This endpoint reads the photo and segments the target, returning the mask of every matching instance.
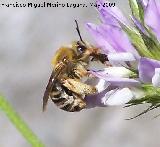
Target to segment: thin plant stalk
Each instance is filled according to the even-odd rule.
[[[32,146],[33,147],[44,147],[44,145],[33,132],[22,119],[12,107],[6,99],[1,94],[0,96],[0,109],[5,113],[8,118],[12,123],[19,131],[24,137]]]

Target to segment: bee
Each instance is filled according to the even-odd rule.
[[[99,49],[83,41],[80,33],[78,24],[76,20],[75,19],[76,25],[76,29],[81,40],[73,42],[71,47],[62,47],[58,49],[54,56],[52,61],[53,69],[47,86],[43,97],[43,111],[46,109],[47,103],[50,98],[60,109],[70,112],[76,112],[86,108],[85,96],[95,94],[98,90],[93,86],[83,83],[82,80],[84,77],[88,77],[89,75],[87,68],[90,62],[94,60],[98,60],[103,63],[104,63],[109,60],[105,54],[101,54]]]

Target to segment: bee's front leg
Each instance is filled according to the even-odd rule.
[[[88,77],[87,64],[85,62],[79,61],[78,61],[72,69],[71,69],[69,73],[69,77],[75,79],[82,79],[84,77]]]
[[[93,61],[97,61],[97,60],[104,64],[108,61],[108,56],[106,54],[98,53],[92,53],[91,56],[94,57],[90,60]]]

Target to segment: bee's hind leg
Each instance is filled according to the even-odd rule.
[[[97,92],[97,89],[93,86],[83,83],[75,79],[67,78],[69,79],[64,80],[63,82],[63,86],[64,86],[70,90],[80,95],[86,95],[93,94]]]

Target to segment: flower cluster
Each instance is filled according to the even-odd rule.
[[[131,21],[132,19],[132,24],[127,20],[120,10],[116,7],[111,8],[107,8],[103,7],[104,0],[97,0],[97,4],[100,6],[98,9],[100,16],[101,24],[95,25],[97,24],[87,23],[86,25],[87,29],[95,40],[97,46],[101,49],[104,54],[107,54],[109,62],[111,66],[106,67],[99,71],[92,70],[90,71],[93,75],[99,79],[96,86],[100,92],[93,96],[87,96],[86,99],[89,108],[91,107],[100,106],[104,107],[105,106],[118,105],[127,104],[126,106],[138,105],[139,104],[148,103],[150,104],[149,108],[140,114],[139,115],[143,114],[147,112],[160,106],[160,40],[160,3],[155,0],[129,0],[130,7],[132,12]]]

